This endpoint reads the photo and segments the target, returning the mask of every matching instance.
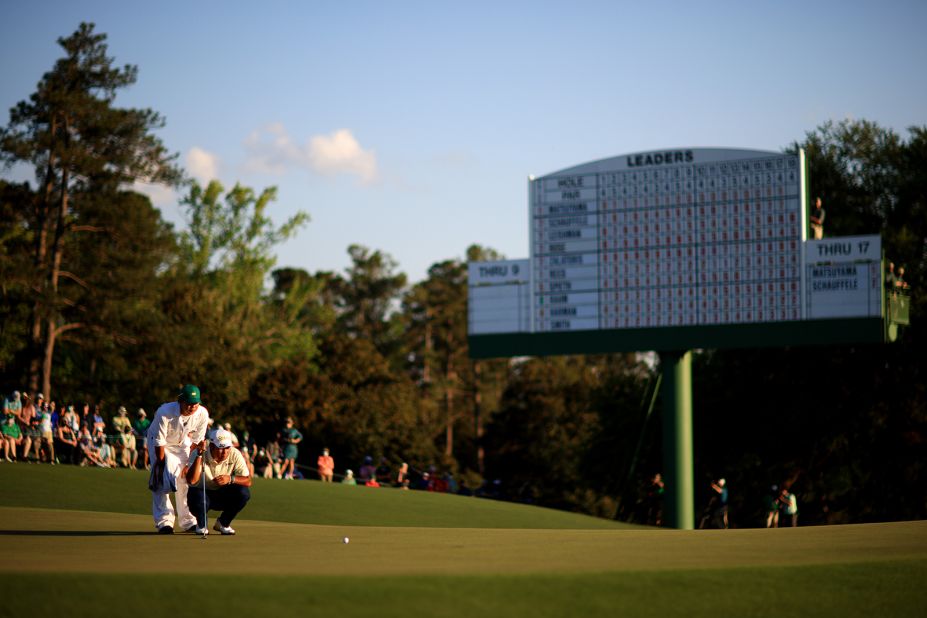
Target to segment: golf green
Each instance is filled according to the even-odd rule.
[[[724,612],[734,616],[927,616],[927,521],[767,530],[681,531],[625,526],[581,516],[485,500],[382,489],[333,487],[314,482],[261,481],[255,483],[253,500],[235,523],[237,536],[157,535],[146,509],[149,493],[138,485],[143,475],[126,471],[19,465],[0,467],[1,595],[0,616],[99,616],[101,611],[130,611],[138,617],[166,615],[227,616],[231,612],[264,617],[292,611],[302,615],[359,616],[514,616],[706,616]],[[431,525],[411,524],[427,516]],[[319,523],[310,515],[322,512]]]

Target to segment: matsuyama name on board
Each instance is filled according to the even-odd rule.
[[[852,264],[841,264],[843,265],[822,266],[812,267],[812,291],[817,292],[842,291],[853,291],[859,289],[859,284],[857,276],[858,272],[856,266]]]
[[[586,203],[577,203],[575,204],[569,204],[553,205],[549,206],[549,213],[553,215],[562,214],[580,213],[589,212]]]

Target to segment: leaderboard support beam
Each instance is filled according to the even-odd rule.
[[[664,503],[664,522],[669,526],[677,529],[690,530],[694,528],[694,494],[691,351],[667,351],[659,353],[662,377],[663,463],[663,474],[665,482]]]

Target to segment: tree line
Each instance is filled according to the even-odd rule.
[[[327,445],[344,468],[368,455],[451,471],[469,488],[494,479],[492,495],[632,521],[647,520],[646,480],[661,468],[657,369],[633,354],[472,361],[467,354],[467,261],[502,258],[495,250],[475,244],[461,257],[435,262],[424,280],[411,285],[389,254],[355,244],[347,248],[351,265],[342,273],[276,267],[274,249],[310,222],[303,212],[276,226],[269,215],[277,190],[192,182],[155,133],[166,121],[153,110],[119,108],[115,95],[137,79],[137,66],[118,67],[92,23],[83,25],[59,42],[65,54],[40,80],[34,93],[14,107],[0,134],[0,154],[7,165],[29,167],[35,182],[0,182],[0,387],[41,391],[49,398],[99,402],[111,413],[118,404],[152,406],[174,397],[181,382],[198,383],[213,413],[261,438],[273,436],[287,415],[302,429],[307,458]],[[731,489],[731,518],[737,526],[758,525],[762,515],[762,497],[772,483],[794,486],[806,522],[879,521],[927,516],[927,379],[924,374],[923,284],[927,255],[927,127],[912,127],[905,137],[865,120],[821,125],[786,149],[804,148],[810,161],[812,195],[821,195],[827,208],[827,236],[881,233],[888,256],[905,267],[912,292],[911,324],[895,344],[698,352],[695,357],[694,433],[697,487],[724,475]],[[176,231],[146,197],[131,190],[135,182],[159,183],[180,189],[187,227]]]

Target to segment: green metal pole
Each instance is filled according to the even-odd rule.
[[[662,380],[663,422],[664,502],[664,522],[670,527],[686,530],[694,529],[695,516],[694,509],[694,481],[693,464],[692,393],[691,351],[660,352]]]

